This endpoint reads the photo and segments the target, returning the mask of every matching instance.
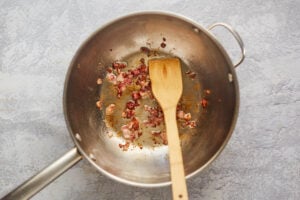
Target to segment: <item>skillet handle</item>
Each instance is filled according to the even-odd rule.
[[[69,151],[51,164],[35,175],[27,180],[5,196],[0,199],[3,200],[23,200],[28,199],[34,195],[55,179],[66,171],[66,170],[70,168],[75,164],[82,159],[82,157],[78,152],[76,147],[75,147]]]
[[[239,61],[234,65],[235,68],[239,66],[243,61],[245,57],[245,51],[244,44],[240,36],[236,30],[234,29],[229,25],[225,23],[216,23],[209,26],[208,30],[212,30],[213,28],[217,26],[221,26],[227,29],[233,36],[236,40],[241,50],[241,57]]]

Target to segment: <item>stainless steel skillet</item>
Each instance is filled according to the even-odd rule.
[[[126,152],[121,151],[118,146],[119,138],[115,137],[111,138],[107,137],[107,127],[103,120],[103,116],[95,107],[95,103],[99,97],[99,92],[108,92],[107,88],[101,88],[96,83],[97,78],[105,75],[107,66],[114,61],[130,59],[140,54],[140,47],[149,44],[154,48],[159,47],[163,37],[167,38],[167,47],[156,49],[159,54],[179,57],[187,70],[191,70],[197,74],[193,84],[185,87],[184,92],[187,96],[191,95],[193,100],[190,104],[197,114],[197,128],[192,136],[182,138],[182,146],[186,177],[188,178],[199,172],[216,158],[224,148],[232,133],[237,119],[239,104],[239,91],[235,68],[243,61],[245,50],[240,36],[228,25],[221,23],[212,25],[209,30],[217,26],[222,26],[231,32],[240,46],[242,53],[241,59],[237,64],[233,65],[227,53],[211,33],[193,21],[182,16],[171,13],[153,11],[136,13],[125,16],[111,22],[98,30],[82,44],[71,62],[66,78],[63,99],[65,119],[71,136],[75,144],[75,147],[49,166],[7,195],[3,199],[28,199],[77,162],[83,157],[102,173],[117,181],[127,184],[143,187],[157,187],[169,185],[170,179],[167,155],[167,146],[162,145],[155,148],[146,145],[143,149],[134,148]],[[204,97],[208,101],[208,105],[204,110],[199,103]],[[204,90],[211,90],[210,96],[205,96]]]

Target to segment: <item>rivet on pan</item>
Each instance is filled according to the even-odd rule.
[[[199,33],[199,29],[194,27],[193,30],[197,33]]]
[[[80,135],[78,134],[80,133],[76,133],[75,136],[76,139],[81,142],[82,140]]]
[[[93,161],[97,161],[96,160],[95,156],[91,153],[90,152],[89,156]]]
[[[100,78],[97,79],[97,84],[100,85],[103,83],[102,79]]]
[[[230,73],[228,73],[228,78],[229,82],[232,82],[233,80],[232,74]]]

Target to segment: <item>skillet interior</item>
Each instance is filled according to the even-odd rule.
[[[116,60],[122,60],[139,53],[140,47],[150,43],[153,48],[159,47],[163,36],[167,39],[167,47],[159,50],[161,54],[179,57],[184,65],[197,73],[195,83],[196,87],[184,87],[184,92],[189,93],[199,98],[196,103],[198,125],[194,135],[183,142],[183,155],[186,175],[189,177],[199,171],[217,156],[230,137],[237,116],[238,104],[238,89],[236,76],[231,63],[226,53],[208,33],[196,24],[186,19],[171,14],[153,13],[143,13],[128,16],[115,21],[100,29],[85,42],[77,52],[70,66],[66,81],[64,97],[65,116],[71,135],[82,154],[98,169],[108,176],[125,183],[140,186],[162,186],[170,183],[169,167],[167,155],[167,146],[161,146],[154,148],[134,148],[126,152],[121,151],[118,145],[121,139],[117,137],[108,138],[107,131],[102,115],[95,106],[95,102],[99,99],[99,91],[104,92],[103,88],[99,88],[96,83],[97,77],[105,77],[106,67]],[[207,109],[202,109],[199,103],[203,97],[204,89],[208,89],[212,92],[207,98],[209,103]],[[77,132],[81,136],[81,141],[75,140]],[[228,74],[232,74],[233,82],[228,81]],[[94,159],[90,159],[89,154],[93,154]],[[105,94],[110,92],[106,89]]]

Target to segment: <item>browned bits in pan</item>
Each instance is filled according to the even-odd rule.
[[[207,100],[203,98],[201,101],[201,104],[203,108],[206,108],[208,105],[208,101]]]
[[[190,70],[186,71],[185,74],[187,74],[188,77],[192,79],[195,79],[196,75],[196,73]]]
[[[147,54],[148,58],[150,56],[151,52],[149,48],[144,46],[139,49],[144,53]]]
[[[129,147],[130,143],[128,142],[124,143],[126,144],[119,144],[119,146],[123,151],[127,151]]]

